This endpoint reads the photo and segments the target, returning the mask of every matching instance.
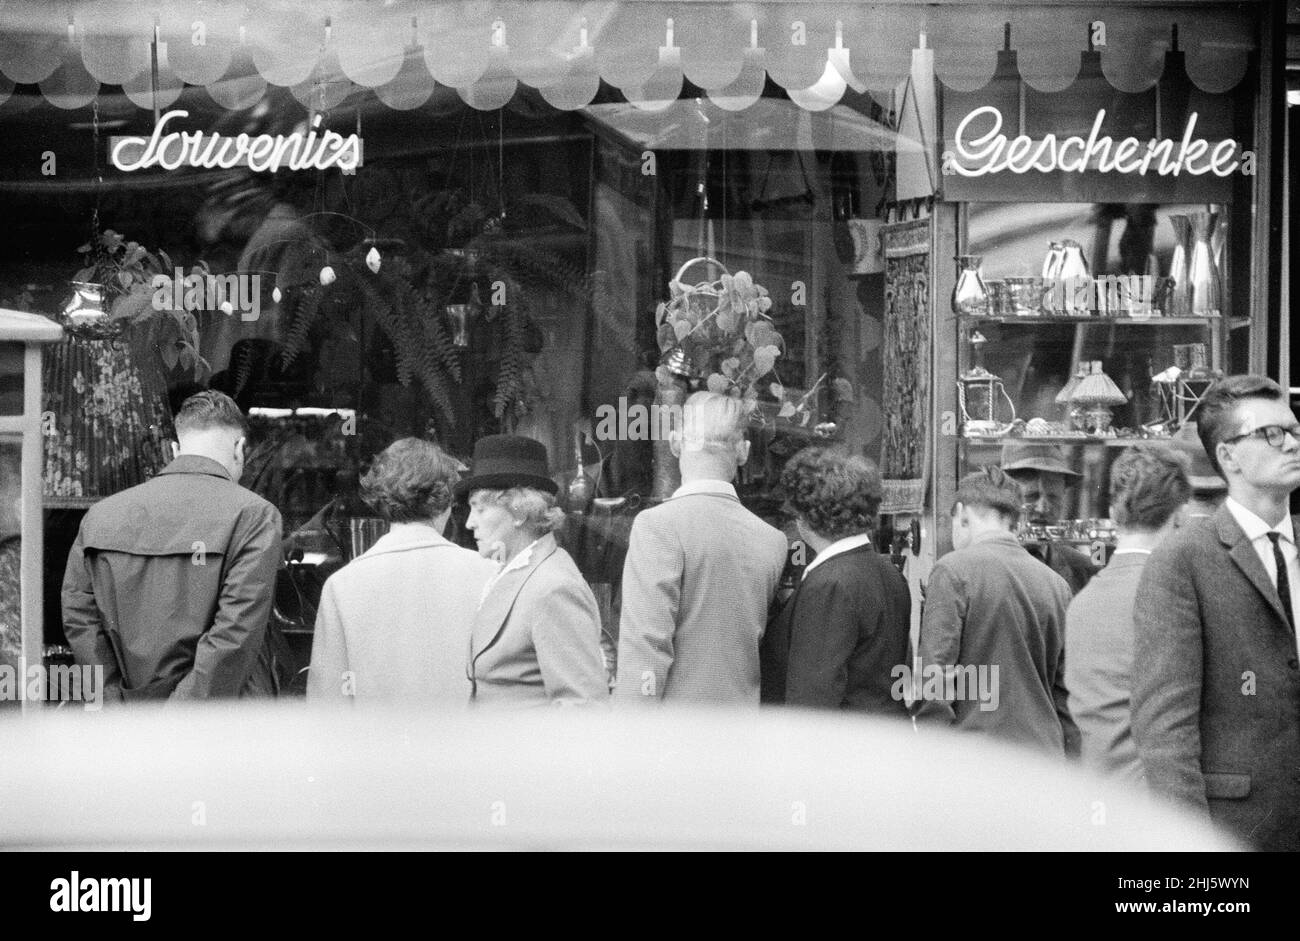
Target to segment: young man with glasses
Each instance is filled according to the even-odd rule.
[[[1211,388],[1197,410],[1199,435],[1212,465],[1227,481],[1228,497],[1213,517],[1197,520],[1154,551],[1143,573],[1136,600],[1133,731],[1148,784],[1156,793],[1187,802],[1258,849],[1300,851],[1300,660],[1294,616],[1300,609],[1300,558],[1296,549],[1297,520],[1288,514],[1290,492],[1300,486],[1300,429],[1281,386],[1263,376],[1226,377]]]

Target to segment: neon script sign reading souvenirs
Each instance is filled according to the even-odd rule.
[[[1193,136],[1198,116],[1190,113],[1181,140],[1155,139],[1144,141],[1131,137],[1115,140],[1100,131],[1107,112],[1099,109],[1088,137],[1071,136],[1059,141],[1053,133],[1037,141],[1023,134],[1011,139],[1001,133],[1003,118],[996,106],[983,106],[968,113],[956,127],[954,151],[943,152],[943,174],[975,177],[1007,171],[1021,175],[1030,171],[1080,173],[1090,169],[1100,172],[1146,175],[1150,170],[1164,176],[1185,173],[1196,176],[1211,173],[1222,178],[1239,171],[1245,175],[1254,175],[1255,155],[1231,139],[1215,143]],[[991,120],[991,126],[982,135],[974,136],[984,120]]]
[[[110,146],[110,160],[118,170],[132,172],[156,165],[165,170],[173,170],[183,166],[206,169],[246,166],[255,172],[272,171],[285,167],[292,170],[325,169],[336,165],[345,172],[353,170],[361,163],[362,141],[356,134],[344,136],[328,129],[318,136],[317,131],[322,117],[317,114],[307,134],[296,132],[286,135],[255,135],[241,134],[231,137],[215,133],[165,131],[171,119],[188,117],[188,111],[174,110],[161,115],[150,138],[132,137],[113,137]]]

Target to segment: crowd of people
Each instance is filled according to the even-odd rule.
[[[377,456],[362,481],[362,497],[392,524],[389,532],[325,583],[314,634],[307,693],[311,702],[422,701],[497,706],[690,703],[745,708],[767,704],[850,711],[930,726],[950,726],[1089,765],[1098,772],[1192,806],[1260,848],[1300,850],[1300,658],[1293,615],[1300,602],[1300,562],[1288,497],[1300,484],[1300,430],[1281,387],[1262,376],[1232,376],[1216,382],[1176,441],[1135,443],[1110,471],[1110,508],[1119,538],[1104,569],[1064,544],[1027,548],[1017,534],[1024,523],[1060,519],[1071,470],[1058,448],[1010,442],[1000,461],[961,479],[951,511],[953,550],[937,560],[920,599],[874,543],[882,481],[871,461],[826,447],[805,448],[786,463],[780,482],[801,550],[810,556],[788,598],[777,592],[791,556],[788,536],[743,507],[732,482],[748,455],[743,404],[706,391],[690,397],[671,443],[682,483],[670,499],[636,515],[624,564],[618,624],[604,624],[593,592],[555,535],[563,519],[545,447],[529,438],[501,434],[478,441],[468,469],[429,441],[403,438]],[[279,557],[280,517],[273,506],[239,486],[247,428],[233,400],[211,390],[189,398],[176,416],[180,455],[158,477],[92,507],[70,556],[63,588],[64,624],[78,663],[104,665],[109,696],[124,700],[233,698],[253,688]],[[443,535],[455,500],[466,500],[477,552],[457,546]],[[920,603],[920,634],[911,637],[912,609]]]

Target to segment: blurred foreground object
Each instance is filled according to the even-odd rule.
[[[1119,850],[1233,850],[1234,844],[1177,811],[1053,761],[965,737],[940,733],[919,737],[900,723],[784,712],[763,714],[678,709],[595,715],[579,710],[452,716],[420,711],[350,711],[245,702],[221,707],[149,706],[84,715],[68,711],[0,722],[0,733],[13,760],[0,764],[0,846],[75,849],[453,849]]]

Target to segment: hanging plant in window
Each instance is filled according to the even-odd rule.
[[[131,325],[145,325],[144,344],[156,347],[168,372],[180,368],[187,379],[201,385],[212,372],[199,350],[198,314],[204,304],[173,285],[174,265],[165,251],[154,252],[108,228],[78,248],[84,266],[73,275],[73,294],[58,318],[70,331],[88,339],[118,337]],[[190,270],[206,285],[210,283],[208,266],[201,262]],[[220,305],[224,299],[214,295],[214,303]]]
[[[790,397],[780,379],[776,367],[786,344],[768,314],[772,304],[769,292],[743,270],[732,274],[716,260],[701,257],[687,262],[669,284],[671,298],[657,307],[658,341],[663,357],[656,373],[662,388],[680,380],[744,400],[754,423],[766,423],[766,413],[757,407],[764,390],[778,403],[777,417],[807,426],[814,413],[816,394],[826,375],[798,399]],[[682,280],[688,269],[697,264],[710,264],[722,273],[716,280],[688,284]]]
[[[281,309],[281,364],[286,369],[313,346],[313,340],[323,333],[352,350],[354,363],[369,358],[377,335],[384,340],[384,355],[391,356],[396,381],[403,385],[418,384],[430,398],[437,426],[446,430],[457,423],[452,386],[461,379],[461,369],[453,342],[426,293],[420,289],[419,266],[427,263],[417,252],[410,258],[397,253],[400,243],[387,242],[383,253],[373,239],[362,240],[344,253],[318,252],[276,288]],[[376,371],[376,362],[368,362],[369,371]]]

